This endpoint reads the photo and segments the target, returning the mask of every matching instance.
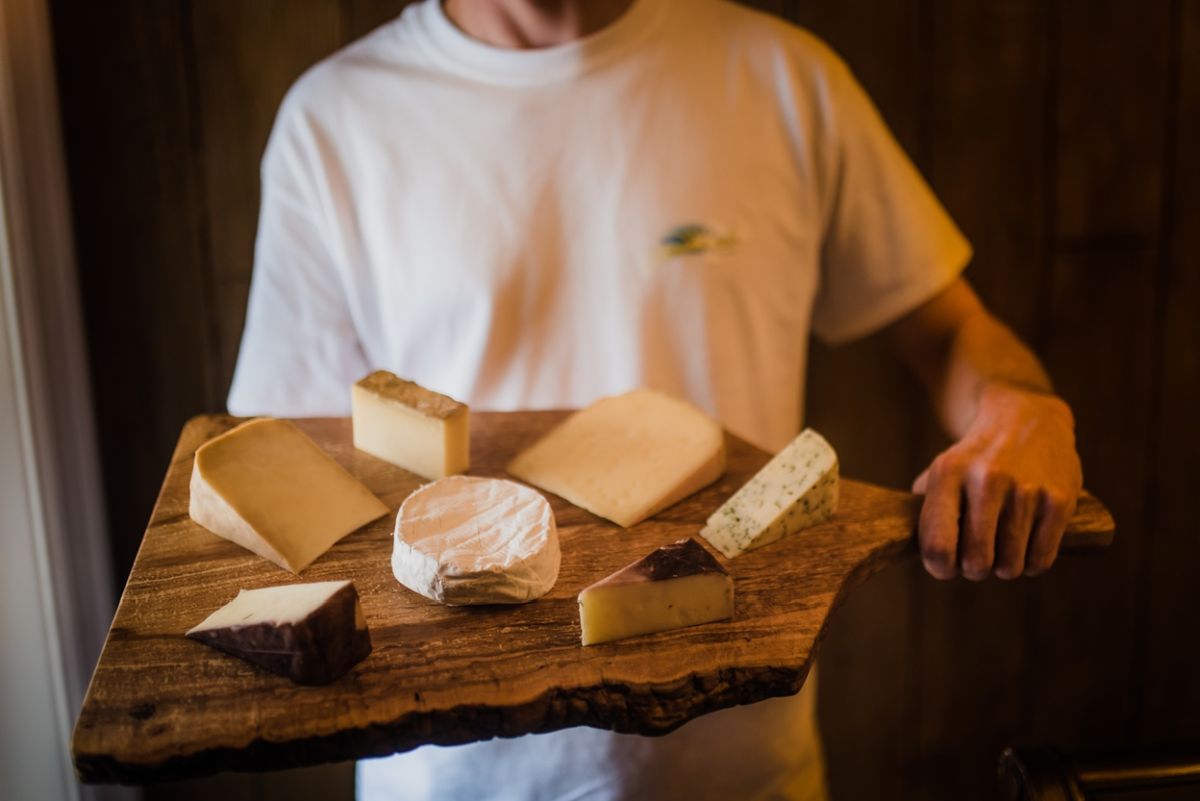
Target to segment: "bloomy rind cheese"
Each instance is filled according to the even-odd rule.
[[[729,559],[763,546],[784,536],[824,521],[836,512],[839,486],[837,457],[831,446],[814,430],[806,429],[709,517],[701,535]]]
[[[511,481],[463,476],[451,476],[421,487],[405,500],[397,515],[392,560],[393,574],[402,585],[432,600],[449,605],[524,603],[541,597],[555,585],[562,560],[554,516],[548,501],[536,491]]]
[[[307,583],[240,591],[234,599],[187,632],[187,636],[301,684],[315,685],[333,682],[371,652],[370,637],[354,585],[349,581]]]
[[[469,466],[469,406],[445,395],[431,391],[382,369],[370,374],[351,387],[353,441],[356,448],[428,479],[436,479],[465,472]]]
[[[726,457],[723,429],[713,420],[685,401],[651,390],[638,390],[622,395],[604,398],[571,416],[515,458],[506,469],[511,475],[559,496],[584,509],[628,528],[693,494],[718,479],[725,471]]]
[[[387,507],[354,477],[290,422],[271,418],[258,418],[240,425],[197,448],[190,481],[189,516],[206,529],[245,548],[294,573],[298,574],[340,539],[390,511]]]
[[[689,538],[660,548],[611,575],[585,588],[578,596],[582,645],[590,645],[726,619],[733,615],[733,581],[723,566],[701,545],[693,539]]]

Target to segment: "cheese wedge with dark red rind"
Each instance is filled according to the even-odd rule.
[[[583,645],[590,645],[730,618],[733,614],[733,581],[723,566],[697,541],[689,538],[657,549],[636,562],[584,589],[578,597]]]
[[[339,678],[371,652],[371,645],[368,630],[355,587],[350,581],[331,581],[242,590],[234,599],[187,632],[187,636],[301,684],[310,685],[327,684]]]

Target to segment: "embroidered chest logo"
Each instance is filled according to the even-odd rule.
[[[736,237],[728,232],[720,232],[702,224],[690,223],[672,228],[660,241],[661,253],[667,257],[697,254],[730,249],[736,244]]]

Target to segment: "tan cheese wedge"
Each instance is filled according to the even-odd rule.
[[[351,393],[354,444],[356,448],[429,479],[436,479],[466,471],[469,466],[469,410],[467,405],[384,371],[376,371],[354,384]]]
[[[200,525],[296,574],[303,570],[341,538],[389,512],[388,507],[290,422],[262,417],[243,424],[201,446],[196,452],[190,486],[189,515]]]
[[[627,528],[691,495],[719,478],[725,468],[724,433],[718,424],[690,404],[655,391],[640,390],[604,399],[573,415],[508,464],[509,474],[560,496],[574,504]]]

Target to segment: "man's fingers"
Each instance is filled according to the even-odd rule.
[[[962,498],[962,473],[940,457],[923,475],[926,479],[922,487],[925,497],[921,510],[919,524],[919,541],[923,564],[929,574],[938,579],[951,579],[957,574],[957,550]]]
[[[1038,520],[1030,540],[1026,557],[1025,572],[1029,576],[1037,575],[1049,569],[1055,561],[1067,525],[1074,512],[1077,499],[1056,491],[1045,490],[1041,495]]]
[[[912,485],[912,492],[916,494],[924,494],[926,493],[930,472],[930,468],[926,468],[914,481]]]
[[[1027,548],[1038,512],[1039,494],[1035,489],[1018,485],[1009,493],[1008,500],[1002,513],[996,541],[995,574],[1002,579],[1011,579],[1020,576],[1025,567]]]
[[[965,523],[960,550],[961,567],[964,576],[972,580],[983,580],[990,574],[994,562],[996,537],[999,520],[1011,483],[1001,475],[988,468],[977,468],[966,483],[967,497],[965,513]]]

